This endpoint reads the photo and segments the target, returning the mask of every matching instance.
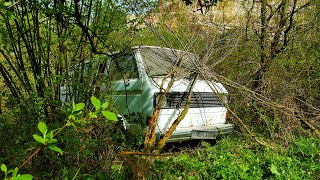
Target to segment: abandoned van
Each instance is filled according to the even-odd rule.
[[[130,52],[123,54],[115,54],[110,63],[106,72],[112,82],[112,98],[114,104],[122,118],[125,128],[130,131],[141,131],[147,127],[148,120],[150,120],[153,115],[154,108],[158,102],[160,89],[165,90],[171,80],[167,75],[176,67],[177,61],[181,62],[176,74],[174,82],[166,95],[161,107],[157,123],[156,130],[158,137],[164,135],[174,121],[185,108],[191,85],[192,79],[190,78],[197,70],[194,64],[198,60],[196,55],[183,51],[167,48],[148,46],[138,46],[132,48]],[[193,139],[214,139],[219,135],[230,132],[234,128],[233,124],[226,124],[227,114],[227,110],[217,96],[218,93],[226,103],[228,91],[219,83],[205,81],[203,77],[199,76],[193,84],[190,107],[185,117],[179,124],[169,140],[170,142],[177,141],[183,141]]]
[[[183,141],[193,139],[213,139],[222,134],[232,131],[234,125],[226,123],[227,115],[227,109],[223,105],[227,100],[228,93],[221,83],[214,82],[210,82],[200,75],[194,80],[193,76],[198,70],[195,65],[199,60],[197,56],[191,53],[174,49],[150,46],[137,46],[124,53],[114,53],[109,60],[96,63],[88,62],[84,64],[83,69],[91,67],[93,72],[87,73],[92,70],[84,70],[83,73],[93,74],[103,67],[103,71],[102,76],[105,77],[107,83],[101,85],[101,89],[112,89],[112,102],[117,111],[125,129],[134,133],[138,131],[143,132],[148,126],[148,121],[152,118],[154,110],[159,101],[160,93],[166,90],[169,85],[171,87],[166,94],[161,106],[156,127],[157,137],[163,136],[186,106],[190,90],[192,92],[189,108],[184,118],[179,124],[169,140],[169,142],[178,141]],[[72,96],[77,88],[69,88],[67,93],[66,85],[61,87],[61,100],[65,102],[75,100],[76,95]],[[172,83],[170,76],[167,75],[172,72],[176,72]],[[80,72],[81,76],[87,76],[82,74]],[[71,74],[74,71],[70,70]],[[222,104],[221,100],[225,101]]]

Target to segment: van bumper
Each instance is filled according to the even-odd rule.
[[[216,137],[229,133],[234,129],[234,124],[216,124],[218,125],[207,126],[197,127],[183,128],[179,128],[174,131],[172,135],[169,139],[168,142],[187,141],[187,140],[198,139],[216,139]],[[138,134],[144,131],[143,130],[141,126],[142,125],[136,124],[125,124],[126,130],[132,132],[130,133]],[[165,134],[158,131],[157,134],[157,139],[159,139]]]
[[[218,125],[200,127],[196,128],[184,128],[176,129],[168,141],[169,142],[185,141],[193,139],[216,139],[216,137],[224,134],[229,133],[234,129],[234,124],[216,124]]]

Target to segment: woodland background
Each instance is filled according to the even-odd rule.
[[[60,86],[67,86],[74,89],[78,89],[74,98],[76,103],[88,103],[92,95],[109,102],[111,94],[100,89],[102,81],[93,73],[84,73],[83,62],[90,60],[107,61],[111,52],[124,51],[135,45],[150,45],[181,49],[197,54],[204,63],[203,70],[211,79],[223,83],[229,92],[229,107],[232,112],[228,121],[236,125],[234,132],[216,141],[215,145],[205,142],[199,143],[200,149],[189,149],[184,147],[182,151],[170,155],[155,157],[149,168],[133,170],[129,163],[132,157],[119,155],[118,151],[138,151],[143,142],[138,138],[121,133],[119,124],[111,122],[95,121],[68,128],[57,136],[59,147],[64,151],[63,155],[45,148],[18,172],[31,174],[36,179],[126,179],[130,178],[169,179],[314,179],[320,179],[320,142],[319,138],[320,100],[320,0],[271,0],[252,1],[248,0],[196,1],[185,0],[181,1],[151,1],[133,0],[125,1],[109,0],[105,1],[97,0],[30,0],[25,1],[0,2],[0,155],[0,162],[13,169],[19,166],[38,146],[31,135],[38,133],[37,124],[44,121],[50,130],[62,127],[69,114],[66,106],[62,106],[60,95]],[[71,67],[79,67],[75,74],[67,73]],[[137,171],[143,171],[143,176],[136,176]],[[117,111],[110,104],[109,111]]]

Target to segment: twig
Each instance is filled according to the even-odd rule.
[[[42,145],[36,149],[24,162],[20,165],[18,169],[20,169],[24,167],[28,162],[32,160],[33,157],[37,155],[44,146],[45,145]],[[52,136],[54,137],[59,134],[62,130],[63,130],[68,126],[65,124],[64,123],[63,127],[62,127]]]
[[[14,2],[10,5],[5,8],[9,9],[14,6],[18,4],[20,1],[21,0]]]
[[[29,161],[31,161],[34,156],[38,154],[43,147],[43,145],[42,145],[36,149],[32,154],[33,155],[31,155],[20,165],[18,169],[20,169],[24,167]]]

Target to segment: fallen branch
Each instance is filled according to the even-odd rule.
[[[302,121],[305,125],[315,133],[317,137],[320,137],[320,131],[310,122],[304,117],[301,115],[299,115],[295,116],[299,119],[298,120]]]
[[[216,94],[218,98],[227,109],[235,118],[237,121],[242,127],[245,131],[250,137],[251,138],[257,143],[262,146],[268,147],[272,149],[275,149],[275,147],[265,142],[258,139],[257,139],[256,135],[252,132],[250,130],[246,124],[242,121],[240,117],[238,117],[236,113],[232,110],[231,109],[225,101],[223,101],[222,97],[218,94],[220,93],[216,93]],[[217,87],[212,86],[210,82],[208,80],[207,83],[212,90],[212,91],[217,92],[219,91],[215,88]]]
[[[300,113],[295,110],[286,106],[282,105],[272,101],[266,97],[249,89],[246,87],[232,81],[223,76],[219,75],[219,77],[223,79],[226,85],[228,85],[231,87],[238,89],[240,89],[240,88],[251,94],[254,99],[265,105],[270,107],[279,109],[283,112],[287,114],[295,114]],[[296,118],[300,121],[301,121],[311,130],[319,137],[320,137],[320,131],[309,121],[304,117],[301,115],[297,115]]]

